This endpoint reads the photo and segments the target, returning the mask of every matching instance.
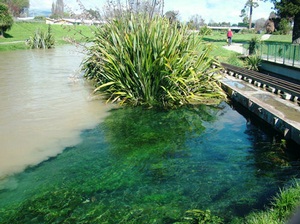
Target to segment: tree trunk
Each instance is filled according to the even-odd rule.
[[[250,10],[249,23],[249,29],[253,28],[252,27],[252,19],[253,7],[253,3],[251,0],[250,6]]]
[[[295,44],[300,44],[300,13],[299,13],[295,15],[294,20],[293,32],[292,37],[292,43]]]

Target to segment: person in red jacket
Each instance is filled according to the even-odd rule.
[[[228,46],[230,46],[232,42],[232,38],[233,34],[230,28],[229,30],[228,28],[227,37]]]

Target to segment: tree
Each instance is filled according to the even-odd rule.
[[[205,25],[205,20],[200,16],[202,15],[195,14],[197,15],[192,15],[190,19],[189,24],[190,28],[198,30],[201,29],[199,28]]]
[[[29,0],[0,0],[0,3],[3,3],[7,5],[10,11],[14,17],[18,17],[19,16],[26,11],[29,7]]]
[[[163,15],[164,7],[164,0],[126,0],[126,4],[122,4],[120,0],[107,0],[104,11],[104,17],[105,19],[118,18],[122,17],[124,13],[129,12],[134,13],[138,13],[147,14],[152,18],[155,14]]]
[[[253,28],[252,27],[252,20],[253,8],[255,8],[259,6],[257,2],[255,1],[257,0],[247,0],[247,1],[244,7],[241,11],[241,13],[240,17],[241,17],[245,18],[247,15],[248,10],[249,12],[249,29]]]
[[[256,20],[255,25],[255,30],[257,31],[261,31],[265,28],[266,20],[263,18],[259,18],[261,19]]]
[[[178,16],[179,12],[177,11],[171,10],[173,11],[168,11],[165,13],[165,17],[168,18],[171,23],[178,21]]]
[[[100,20],[101,18],[100,12],[96,10],[90,9],[85,11],[87,12],[87,13],[91,19],[93,19]]]
[[[56,4],[54,3],[52,3],[52,13],[51,17],[57,18],[59,17],[63,17],[64,15],[64,4],[63,0],[56,0]]]
[[[284,18],[294,22],[293,29],[292,38],[292,42],[295,44],[300,44],[300,0],[280,0],[280,2],[275,1],[277,0],[271,0],[274,2],[275,8],[276,10],[277,8],[277,14],[282,18]]]
[[[275,30],[275,26],[274,21],[270,18],[271,19],[267,20],[265,25],[266,29],[266,33],[269,34],[273,33]]]
[[[2,3],[0,3],[0,37],[3,37],[5,32],[11,28],[13,24],[13,19],[9,12],[8,6]]]

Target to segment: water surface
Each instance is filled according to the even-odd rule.
[[[242,217],[255,209],[262,209],[278,191],[278,188],[290,183],[291,179],[299,176],[299,164],[297,155],[283,150],[279,142],[274,141],[275,133],[269,133],[241,115],[224,102],[219,108],[201,107],[192,110],[185,108],[170,112],[133,108],[115,109],[96,127],[82,132],[82,142],[66,149],[62,154],[22,173],[9,178],[10,187],[0,192],[0,204],[4,209],[4,223],[17,219],[25,223],[57,222],[62,219],[64,223],[84,222],[91,223],[174,223],[183,220],[188,210],[198,209],[203,210],[210,209],[214,215],[218,215],[228,222],[235,217]]]
[[[54,156],[61,152],[67,146],[74,145],[80,142],[80,133],[83,129],[94,127],[105,115],[109,107],[98,101],[93,101],[89,100],[91,90],[90,86],[84,83],[79,68],[83,55],[80,50],[72,46],[66,46],[48,50],[36,50],[5,52],[0,53],[0,129],[0,140],[1,144],[0,155],[0,180],[9,174],[21,171],[29,165],[35,165],[49,157]]]
[[[188,210],[211,210],[212,214],[219,216],[228,222],[236,217],[241,217],[256,209],[262,209],[270,202],[270,198],[278,192],[278,188],[289,184],[292,178],[299,178],[299,155],[295,154],[296,145],[281,143],[279,135],[271,130],[263,123],[244,112],[242,108],[224,102],[216,107],[200,106],[169,111],[149,110],[138,107],[113,109],[99,101],[90,101],[90,86],[82,80],[78,67],[83,57],[72,47],[63,47],[46,51],[29,51],[1,53],[0,102],[0,135],[1,139],[0,160],[0,223],[174,223],[186,220]]]

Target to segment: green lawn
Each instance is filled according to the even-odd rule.
[[[234,65],[239,66],[243,66],[243,62],[239,58],[239,54],[235,52],[224,49],[223,46],[227,45],[226,39],[226,31],[214,31],[211,35],[207,35],[202,38],[209,43],[213,43],[215,47],[212,55],[219,59],[219,61],[228,63]],[[246,34],[234,33],[233,39],[233,43],[242,43],[245,49],[246,48],[247,50],[249,41],[253,38],[256,37],[260,39],[264,35],[262,34]],[[291,44],[292,40],[292,35],[271,35],[269,39],[265,40],[264,43],[269,44],[277,43],[282,44]]]
[[[45,31],[47,30],[48,26],[43,20],[38,22],[15,22],[11,30],[6,33],[5,38],[0,38],[0,51],[13,50],[22,49],[26,49],[25,40],[34,35],[35,31],[38,29]],[[89,37],[93,35],[93,27],[89,26],[80,25],[76,26],[72,26],[52,25],[51,28],[56,41],[56,45],[64,44],[67,43],[66,38],[73,38],[77,41],[81,41],[83,36],[89,36]],[[213,43],[215,44],[217,49],[217,54],[220,58],[224,57],[228,57],[228,52],[230,51],[220,48],[226,44],[226,31],[215,31],[211,34],[203,37],[205,41]],[[233,43],[246,43],[256,36],[260,37],[264,34],[246,34],[234,33],[233,39]],[[273,42],[287,43],[291,43],[292,37],[291,35],[272,35],[269,39],[264,42]],[[5,42],[15,42],[10,44],[2,44]],[[17,44],[15,41],[22,41]],[[233,55],[230,53],[230,57]]]
[[[0,38],[0,51],[13,50],[22,49],[26,49],[25,41],[31,36],[33,36],[35,32],[39,29],[42,31],[47,31],[48,25],[44,22],[15,22],[11,30],[5,33],[5,38]],[[92,36],[92,28],[94,27],[82,25],[73,26],[65,25],[66,26],[58,25],[51,25],[52,32],[55,38],[56,44],[57,45],[63,44],[67,43],[67,39],[74,39],[77,41],[82,41],[83,36]]]
[[[233,43],[246,43],[252,39],[254,37],[258,37],[260,38],[264,35],[262,34],[248,34],[234,33],[233,36]],[[216,31],[210,35],[204,36],[204,40],[211,42],[221,42],[226,43],[226,32]],[[291,34],[289,35],[271,35],[269,39],[265,40],[265,42],[271,42],[284,43],[288,43],[286,44],[292,43],[292,36]]]

